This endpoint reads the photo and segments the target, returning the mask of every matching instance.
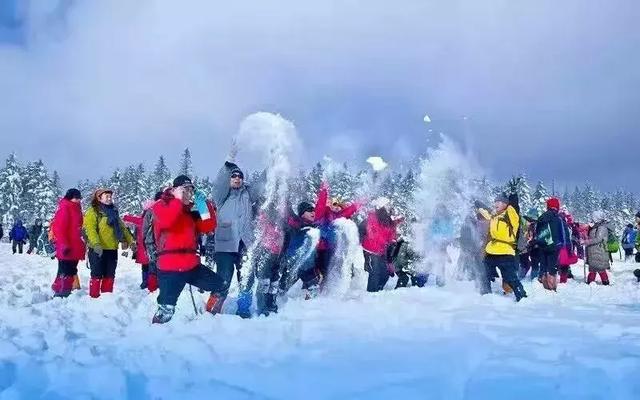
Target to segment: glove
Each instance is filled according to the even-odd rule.
[[[513,194],[517,193],[519,187],[522,179],[521,177],[514,177],[508,182],[507,187],[509,189],[509,193]]]
[[[394,277],[395,275],[395,268],[394,264],[389,262],[389,263],[386,264],[388,273],[390,277]]]
[[[198,190],[194,193],[194,206],[200,215],[201,219],[204,220],[210,219],[211,217],[207,204],[206,195],[202,191]]]
[[[97,245],[93,247],[93,252],[99,257],[101,257],[103,254],[103,248],[99,245]]]
[[[62,255],[65,257],[69,256],[71,252],[71,249],[66,247],[62,249]]]

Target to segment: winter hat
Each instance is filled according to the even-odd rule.
[[[177,188],[183,186],[194,186],[191,180],[188,176],[184,175],[180,175],[174,179],[173,184],[172,183],[173,188]]]
[[[79,190],[75,188],[72,188],[68,190],[65,195],[64,198],[68,200],[77,199],[82,199],[81,194]]]
[[[389,205],[390,204],[390,200],[386,197],[382,196],[377,198],[372,202],[372,204],[375,208],[376,209],[381,209]]]
[[[591,216],[593,222],[599,222],[605,220],[605,215],[603,211],[601,210],[597,210],[593,212]]]
[[[108,193],[113,194],[113,190],[109,189],[102,188],[95,191],[94,196],[95,199],[99,199],[103,194]]]
[[[560,207],[560,202],[558,198],[552,197],[548,199],[546,203],[548,209],[553,209],[559,211]]]
[[[497,202],[501,202],[506,204],[510,203],[509,202],[508,196],[504,193],[501,193],[496,196],[494,201]]]
[[[154,201],[159,201],[163,194],[163,191],[159,191],[157,192],[156,193],[154,197]]]
[[[313,212],[315,209],[313,205],[308,202],[302,202],[298,205],[297,209],[297,213],[300,217],[306,212]]]
[[[244,174],[240,168],[236,166],[235,167],[231,169],[231,174],[229,175],[238,174],[239,174],[241,179],[244,179]]]

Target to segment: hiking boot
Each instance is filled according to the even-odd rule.
[[[154,324],[163,324],[169,322],[172,318],[175,312],[175,306],[169,305],[159,305],[158,309],[153,317],[152,322]]]

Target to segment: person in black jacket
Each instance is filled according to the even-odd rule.
[[[535,239],[540,249],[540,263],[542,282],[546,289],[551,290],[556,290],[557,286],[558,259],[563,235],[563,224],[559,215],[560,203],[557,198],[553,197],[547,200],[547,211],[540,216],[536,225],[536,232]]]
[[[42,220],[38,218],[35,220],[34,224],[31,228],[29,234],[29,247],[26,254],[31,254],[35,249],[38,254],[37,243],[38,239],[41,234],[43,229]]]

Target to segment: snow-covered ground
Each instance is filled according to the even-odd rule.
[[[114,294],[91,300],[84,289],[65,299],[50,299],[50,284],[55,272],[55,261],[35,256],[12,256],[7,244],[0,244],[0,400],[17,399],[401,399],[640,399],[640,290],[631,272],[635,264],[616,263],[613,268],[612,286],[586,285],[576,280],[560,287],[557,294],[544,291],[538,283],[525,282],[529,297],[518,304],[501,294],[479,297],[468,282],[457,282],[444,288],[409,289],[372,294],[352,291],[343,299],[321,298],[310,301],[290,298],[277,316],[244,320],[232,315],[234,305],[230,303],[227,315],[195,317],[187,290],[182,294],[175,319],[165,326],[151,326],[156,296],[139,289],[139,268],[129,260],[121,259]],[[86,287],[89,271],[81,264],[82,284]],[[582,266],[573,268],[578,278],[582,278]]]

